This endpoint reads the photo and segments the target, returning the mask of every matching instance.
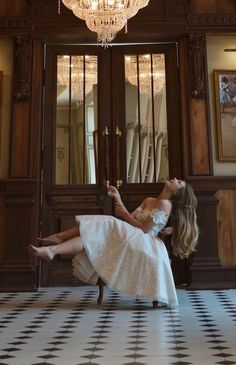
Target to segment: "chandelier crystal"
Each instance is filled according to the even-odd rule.
[[[144,94],[150,95],[153,89],[154,95],[161,91],[165,84],[165,54],[145,54],[143,55],[125,55],[125,75],[127,79],[132,85],[139,86],[139,93]]]
[[[74,14],[74,15],[83,20],[85,20],[86,24],[89,29],[97,34],[97,40],[104,45],[112,41],[120,30],[125,27],[127,33],[127,20],[136,15],[138,11],[142,8],[147,6],[150,0],[62,0],[65,6],[71,10]]]
[[[93,85],[97,83],[97,56],[86,55],[84,56],[79,56],[59,55],[57,61],[57,72],[58,84],[66,87],[71,93],[71,99],[74,101],[80,101],[84,99],[85,94],[87,94],[93,89]]]

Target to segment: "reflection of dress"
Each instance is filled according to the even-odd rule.
[[[140,229],[133,226],[112,216],[95,216],[91,215],[83,216],[76,216],[76,220],[79,225],[80,233],[85,250],[73,259],[74,274],[78,279],[90,284],[96,284],[99,275],[105,281],[110,288],[132,295],[159,301],[168,305],[173,306],[178,304],[175,287],[167,251],[163,242],[155,236],[167,223],[168,217],[164,212],[157,209],[150,211],[140,209],[138,214],[135,218],[141,221],[145,219],[147,215],[151,216],[155,224],[149,232],[145,233]]]

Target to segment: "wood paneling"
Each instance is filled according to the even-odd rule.
[[[219,255],[222,265],[225,266],[236,265],[236,212],[236,190],[219,190],[216,195],[219,200],[217,212],[218,230],[218,239]]]
[[[0,262],[2,262],[4,256],[5,244],[6,237],[5,234],[5,218],[6,220],[5,203],[4,194],[2,193],[0,193]]]
[[[200,231],[199,241],[191,270],[193,280],[190,289],[199,289],[216,288],[220,289],[227,288],[236,288],[236,267],[235,263],[231,266],[222,266],[219,256],[218,242],[220,242],[219,231],[220,221],[219,223],[218,203],[219,195],[218,197],[217,189],[221,193],[223,187],[225,192],[236,191],[236,177],[225,177],[221,176],[217,177],[209,176],[198,176],[194,177],[190,177],[189,180],[194,189],[197,194],[198,200],[198,209],[197,214]],[[221,214],[221,218],[224,226],[228,219],[233,219],[235,213],[232,208],[231,211],[226,214]],[[234,196],[234,201],[229,198],[231,208],[235,203],[235,194]],[[232,235],[230,239],[232,244],[236,237]]]
[[[206,175],[210,174],[209,152],[208,139],[209,138],[208,133],[208,125],[206,107],[206,103],[205,99],[192,99],[191,102],[192,108],[191,113],[192,111],[192,131],[191,135],[192,143],[192,155],[193,175]]]
[[[37,229],[37,206],[36,181],[32,180],[22,180],[13,179],[5,182],[5,186],[2,199],[2,203],[0,206],[0,215],[4,212],[5,224],[1,238],[4,238],[4,242],[1,241],[1,246],[4,247],[4,253],[1,264],[0,271],[0,290],[33,290],[36,285],[34,274],[34,270],[35,262],[32,262],[27,252],[27,247],[30,242],[34,242]]]
[[[227,270],[222,267],[218,254],[217,209],[217,200],[214,195],[214,191],[198,194],[198,207],[197,214],[200,231],[199,241],[191,269],[192,278],[192,282],[189,289],[211,289],[216,288],[221,289],[230,287],[235,288],[236,286],[236,266]]]
[[[29,147],[30,143],[30,121],[29,114],[30,102],[14,102],[13,112],[12,133],[12,142],[11,159],[10,176],[14,178],[17,177],[27,177],[29,173],[29,155],[30,151]]]
[[[0,9],[0,16],[20,16],[25,15],[28,13],[29,13],[30,6],[29,5],[30,1],[24,0],[1,0]]]
[[[209,1],[203,0],[190,0],[189,5],[189,11],[195,13],[218,13],[216,12],[223,13],[231,13],[236,11],[236,5],[234,0],[223,0],[225,1],[219,0],[207,0]]]

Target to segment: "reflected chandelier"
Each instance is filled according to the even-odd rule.
[[[139,93],[144,94],[150,95],[153,89],[154,95],[160,92],[165,85],[165,58],[164,54],[147,54],[143,55],[125,55],[125,74],[127,79],[132,85],[139,86]]]
[[[68,8],[73,11],[74,15],[83,20],[85,20],[87,27],[92,31],[97,33],[97,41],[105,45],[113,40],[118,32],[125,27],[125,31],[127,32],[127,20],[136,15],[139,10],[144,7],[148,5],[149,1],[150,0],[59,0],[58,5],[58,11],[60,14],[60,1]]]
[[[73,102],[77,102],[83,100],[86,94],[93,90],[93,85],[97,83],[97,57],[88,55],[84,56],[71,56],[71,63],[70,60],[70,56],[66,55],[59,55],[58,58],[57,68],[58,70],[57,74],[58,80],[59,85],[64,85],[71,93],[71,98]]]

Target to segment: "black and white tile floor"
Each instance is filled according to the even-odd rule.
[[[0,365],[142,365],[186,365],[190,364],[199,365],[212,365],[218,364],[227,365],[236,364],[236,290],[216,291],[190,291],[178,290],[179,307],[174,309],[153,309],[151,301],[137,301],[124,295],[105,289],[104,303],[101,307],[96,304],[98,289],[94,287],[82,287],[78,288],[52,288],[42,289],[36,293],[0,293]]]

